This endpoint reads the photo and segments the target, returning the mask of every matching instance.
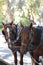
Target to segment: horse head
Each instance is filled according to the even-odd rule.
[[[10,23],[5,23],[7,24],[3,23],[2,22],[3,28],[2,32],[5,37],[6,41],[10,43],[14,42],[14,41],[16,38],[17,33],[16,35],[17,29],[17,27],[14,23],[13,25],[13,21]]]
[[[21,38],[23,43],[30,43],[30,33],[32,29],[32,23],[28,26],[24,26],[22,29],[21,34]]]
[[[32,30],[33,26],[32,22],[29,26],[25,26],[22,28],[21,35],[21,52],[23,52],[29,49],[28,48],[28,47],[33,40],[33,33]]]

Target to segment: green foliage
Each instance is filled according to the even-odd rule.
[[[3,12],[3,7],[2,7],[6,2],[6,0],[0,0],[0,20],[2,20],[4,16],[3,17],[2,10]]]
[[[27,17],[23,16],[21,18],[21,23],[25,26],[29,25],[29,19],[28,21]]]
[[[40,4],[43,2],[43,0],[20,0],[18,2],[14,0],[12,0],[11,2],[7,3],[7,1],[9,1],[9,0],[0,0],[0,24],[2,21],[5,20],[5,17],[3,16],[2,11],[3,11],[3,6],[4,4],[8,4],[9,5],[9,8],[6,9],[9,9],[9,10],[7,11],[8,12],[9,17],[11,16],[12,18],[13,16],[10,15],[11,14],[14,13],[13,15],[15,15],[15,11],[19,11],[20,13],[23,11],[22,16],[19,15],[17,12],[18,15],[17,16],[14,16],[15,19],[15,21],[14,21],[16,23],[16,22],[20,24],[21,21],[23,25],[29,25],[31,17],[32,16],[32,18],[34,18],[34,16],[36,17],[36,15],[39,15],[38,12],[41,5]],[[12,10],[10,11],[10,7],[13,8]],[[26,9],[28,13],[27,13],[27,16],[25,15],[26,14]],[[6,19],[7,20],[7,19],[10,19],[8,18]],[[13,1],[15,1],[14,3]],[[9,4],[9,3],[11,3]],[[17,3],[15,4],[15,3]],[[25,7],[23,8],[23,7]],[[12,11],[12,10],[14,10]],[[33,15],[35,15],[33,16]],[[29,18],[30,17],[30,19]],[[42,2],[41,2],[42,1]],[[13,8],[14,7],[14,8]],[[21,12],[20,11],[21,11]],[[43,15],[43,14],[42,14]],[[6,15],[5,15],[6,16]]]
[[[22,16],[20,17],[15,18],[15,19],[14,23],[17,24],[17,22],[20,26],[21,23],[25,26],[29,25],[29,20],[26,18],[28,17]]]

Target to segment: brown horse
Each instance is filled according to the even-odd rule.
[[[20,50],[23,55],[25,51],[26,52],[29,51],[31,55],[33,63],[32,65],[39,65],[39,59],[38,61],[39,57],[39,56],[43,56],[43,27],[37,26],[36,28],[34,27],[33,26],[31,22],[30,26],[26,27],[23,27],[21,33],[21,43],[22,41]]]
[[[23,54],[20,52],[20,47],[21,47],[21,39],[19,35],[20,34],[20,30],[22,29],[19,27],[20,29],[18,29],[18,27],[17,27],[18,25],[13,24],[13,21],[11,23],[5,24],[5,23],[2,23],[3,24],[3,27],[4,29],[2,30],[2,32],[4,36],[7,43],[8,43],[8,47],[10,48],[10,50],[12,50],[12,52],[14,56],[14,62],[15,62],[15,65],[17,65],[17,51],[19,51],[20,52],[20,65],[23,65]],[[19,32],[17,33],[17,32]],[[19,34],[18,34],[19,33]]]

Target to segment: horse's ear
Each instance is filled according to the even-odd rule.
[[[29,27],[31,29],[33,24],[31,23]]]
[[[10,23],[11,26],[13,23],[13,19]]]

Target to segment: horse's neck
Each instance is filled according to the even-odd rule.
[[[34,37],[33,35],[34,39],[33,42],[35,45],[39,45],[37,44],[40,43],[41,31],[41,30],[36,27],[33,27]]]

